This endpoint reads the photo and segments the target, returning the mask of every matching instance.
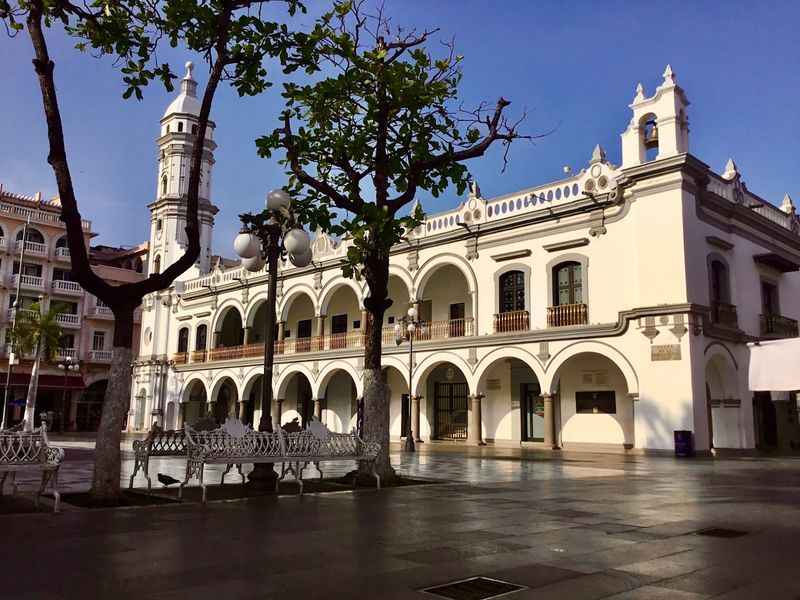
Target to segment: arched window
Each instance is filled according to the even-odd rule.
[[[178,345],[177,352],[182,353],[188,352],[189,342],[189,329],[186,327],[179,329],[178,340]]]
[[[168,180],[166,175],[164,175],[162,179],[162,183],[161,188],[162,195],[166,195],[167,193]]]
[[[583,294],[582,271],[582,266],[579,262],[570,261],[556,265],[553,270],[553,280],[555,284],[553,291],[553,305],[558,306],[580,304],[584,304]]]
[[[68,245],[68,241],[66,236],[63,236],[57,240],[56,244],[56,248],[66,248]]]
[[[183,132],[183,122],[178,122],[178,132]]]
[[[195,348],[196,351],[203,351],[206,349],[207,337],[207,326],[204,324],[202,324],[197,327],[196,333]]]
[[[154,260],[153,271],[155,274],[160,273],[161,265],[161,258],[160,256],[156,256]]]
[[[641,143],[643,147],[643,161],[648,162],[657,159],[659,147],[659,141],[657,121],[655,115],[651,113],[642,117],[640,121]]]
[[[724,303],[729,304],[731,300],[728,269],[726,265],[720,260],[712,260],[710,265],[711,271],[711,301],[715,304]]]
[[[39,243],[41,244],[45,243],[44,236],[36,229],[31,227],[27,227],[27,232],[25,236],[26,241],[31,242]],[[20,230],[16,236],[16,241],[21,241],[23,238],[23,230]]]
[[[142,273],[143,269],[143,263],[140,257],[137,257],[134,264],[134,268],[137,273]]]
[[[525,310],[525,287],[524,274],[522,271],[514,270],[502,274],[499,279],[499,312],[504,313]]]

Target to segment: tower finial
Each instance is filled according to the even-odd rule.
[[[788,193],[786,193],[783,199],[783,201],[780,207],[782,211],[788,214],[793,214],[796,212],[796,208],[794,204],[792,199]]]
[[[192,61],[188,61],[185,63],[186,73],[181,83],[181,92],[187,96],[196,97],[197,82],[193,78],[193,70],[194,66]]]
[[[665,69],[663,76],[665,84],[674,84],[676,81],[676,77],[672,69],[670,64],[668,64]]]
[[[188,61],[185,63],[186,73],[184,79],[193,79],[193,70],[194,66],[192,61]]]
[[[725,167],[725,171],[723,172],[722,177],[728,180],[731,180],[740,175],[738,168],[733,159],[729,158],[727,162]]]
[[[597,144],[593,150],[591,159],[589,164],[602,163],[606,163],[606,154],[604,150],[600,144]]]
[[[644,99],[645,98],[644,89],[644,88],[641,82],[639,82],[636,87],[636,91],[635,96],[633,102],[635,103]]]

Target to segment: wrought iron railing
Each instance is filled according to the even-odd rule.
[[[736,306],[734,305],[722,302],[711,302],[711,318],[713,323],[724,326],[733,327],[737,327],[738,323],[738,319]]]
[[[551,306],[547,308],[547,319],[548,327],[578,326],[588,324],[588,308],[586,304],[578,303],[580,304],[570,304]]]
[[[798,321],[790,318],[775,314],[762,314],[760,317],[760,330],[762,336],[781,337],[798,337]]]
[[[494,333],[503,333],[521,331],[526,331],[530,329],[530,320],[528,311],[508,311],[510,312],[499,313],[494,315]]]
[[[172,360],[176,365],[180,365],[187,364],[189,359],[189,355],[188,352],[178,352],[173,355]]]

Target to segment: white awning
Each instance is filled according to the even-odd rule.
[[[757,344],[748,344],[750,351],[749,376],[749,386],[751,391],[793,391],[800,390],[800,338],[793,338],[773,341],[763,341]]]

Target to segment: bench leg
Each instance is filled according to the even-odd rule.
[[[319,461],[314,461],[314,463],[315,467],[319,474],[319,482],[321,483],[323,480],[323,473],[321,470]]]
[[[305,462],[303,468],[300,467],[300,462],[296,463],[297,470],[294,474],[297,481],[299,485],[299,495],[301,496],[303,495],[304,487],[302,476],[303,470],[307,464]]]
[[[18,491],[18,487],[16,481],[16,473],[17,472],[13,471],[10,474],[11,476],[12,496],[16,496]]]
[[[179,485],[178,494],[178,499],[181,500],[184,487],[186,486],[194,473],[195,468],[191,460],[187,458],[186,469],[186,473],[184,481]]]
[[[207,498],[207,489],[206,485],[204,481],[204,464],[201,464],[199,468],[199,480],[202,490],[202,504],[205,505]]]
[[[60,494],[57,489],[58,483],[58,469],[52,472],[51,483],[52,492],[54,500],[54,513],[58,513],[60,510]]]
[[[129,480],[129,489],[133,489],[133,485],[134,479],[140,467],[140,463],[138,458],[136,458],[135,461],[134,468]]]
[[[376,480],[376,489],[380,490],[381,487],[380,482],[380,477],[376,470],[376,464],[374,460],[372,463],[372,470],[371,468],[372,473]]]
[[[220,485],[224,485],[225,476],[230,472],[233,467],[233,464],[227,464],[225,471],[222,474],[220,482]]]
[[[246,481],[245,476],[243,472],[242,465],[237,463],[236,467],[242,481],[241,482],[243,486],[246,485]]]
[[[2,496],[6,478],[7,478],[8,472],[4,472],[1,479],[0,480],[0,496]]]

